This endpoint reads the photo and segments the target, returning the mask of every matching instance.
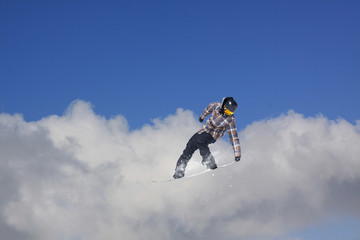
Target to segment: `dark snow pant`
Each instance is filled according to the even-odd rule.
[[[212,136],[212,135],[206,132],[199,134],[197,133],[192,136],[188,142],[185,149],[184,149],[183,153],[180,157],[177,162],[176,169],[176,171],[185,171],[187,163],[191,158],[194,152],[199,148],[200,154],[203,158],[202,164],[203,162],[203,164],[207,162],[213,162],[213,164],[215,164],[215,160],[211,154],[210,150],[208,146],[208,145],[216,142],[216,141]]]

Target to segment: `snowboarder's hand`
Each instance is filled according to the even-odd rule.
[[[240,156],[236,156],[235,158],[235,162],[239,162],[241,157]]]
[[[200,123],[201,123],[205,120],[200,117],[199,119]]]

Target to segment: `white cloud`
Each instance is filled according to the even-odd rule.
[[[188,140],[201,126],[192,112],[179,109],[176,113],[137,130],[129,131],[126,119],[121,116],[110,119],[95,115],[90,104],[82,101],[74,101],[64,116],[50,116],[36,122],[25,122],[20,115],[0,114],[0,208],[1,212],[0,229],[5,235],[4,239],[92,239],[207,239],[240,239],[269,239],[323,220],[329,217],[335,218],[350,215],[360,218],[358,203],[360,199],[360,124],[353,125],[342,119],[330,121],[323,116],[307,118],[291,111],[276,118],[253,123],[240,133],[243,157],[240,163],[193,178],[162,184],[151,183],[151,180],[171,178],[177,160]],[[223,140],[211,146],[212,151],[218,162],[234,161],[232,150],[228,142]],[[197,151],[189,165],[187,174],[203,170]]]

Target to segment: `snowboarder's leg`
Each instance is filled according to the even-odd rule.
[[[190,155],[190,157],[184,154],[182,154],[178,160],[176,165],[175,172],[173,176],[175,179],[184,177],[185,173],[185,171],[187,164],[191,157]]]
[[[210,169],[216,169],[217,167],[215,160],[215,159],[212,155],[208,146],[210,144],[215,142],[216,141],[211,135],[207,133],[203,133],[202,136],[202,141],[200,141],[198,147],[201,155],[203,159],[202,162],[202,164],[207,166]]]
[[[183,152],[183,155],[185,155],[185,157],[190,159],[195,151],[198,149],[198,140],[200,135],[197,133],[195,133],[189,140],[186,146],[186,147]]]
[[[193,135],[188,142],[185,149],[180,157],[177,162],[174,175],[173,176],[175,179],[184,177],[185,173],[185,170],[188,162],[191,158],[193,154],[197,149],[197,141],[198,135],[197,133]]]

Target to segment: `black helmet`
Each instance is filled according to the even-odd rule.
[[[235,112],[237,108],[237,104],[235,100],[231,97],[224,97],[223,100],[221,108],[220,113],[224,115],[231,115]]]

